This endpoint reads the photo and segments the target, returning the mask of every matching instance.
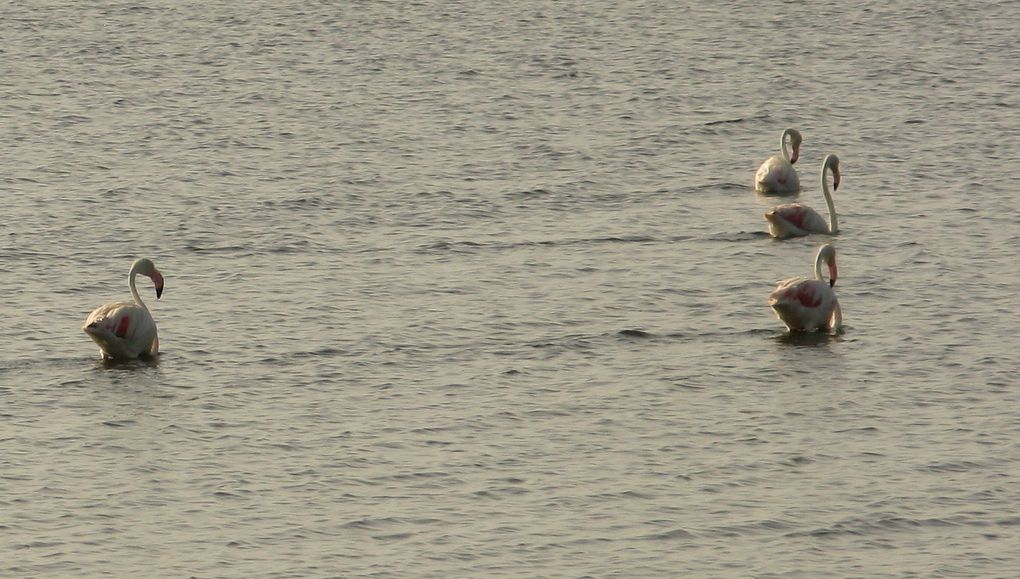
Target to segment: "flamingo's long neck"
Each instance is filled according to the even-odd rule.
[[[824,281],[824,275],[823,277],[822,267],[824,260],[823,254],[820,250],[816,256],[814,267],[814,271],[815,279]]]
[[[830,190],[827,182],[826,173],[828,166],[826,163],[822,170],[822,184],[823,194],[827,205],[829,216],[829,232],[835,235],[838,231],[838,223],[836,211]]]
[[[789,162],[791,158],[790,153],[787,147],[787,137],[786,139],[788,133],[784,132],[781,138],[781,151],[784,158]]]
[[[138,292],[136,288],[135,279],[137,273],[133,268],[129,275],[129,283],[130,291],[135,303],[147,310],[147,307],[141,299]]]

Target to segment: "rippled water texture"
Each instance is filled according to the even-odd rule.
[[[0,575],[153,577],[482,576],[740,576],[745,577],[1012,576],[1020,566],[1016,297],[1018,102],[1016,13],[1012,3],[883,4],[761,2],[686,8],[667,2],[120,2],[56,3],[33,0],[1,6],[0,101],[4,219],[0,229],[0,444]],[[810,273],[819,237],[771,241],[750,178],[789,125],[803,132],[800,200],[824,212],[818,175],[825,153],[840,155],[839,294],[847,328],[840,336],[788,336],[765,302],[777,279]],[[139,255],[151,257],[167,279],[161,301],[141,279],[164,351],[156,362],[104,365],[79,326],[93,307],[128,297],[126,270]]]

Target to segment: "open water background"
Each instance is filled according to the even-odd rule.
[[[1012,576],[1020,566],[1020,428],[1016,307],[1020,125],[1020,15],[1009,2],[888,3],[865,8],[842,2],[552,2],[39,1],[0,3],[0,186],[3,194],[0,263],[0,573],[4,577],[632,576]],[[825,153],[841,156],[839,293],[848,330],[840,337],[790,338],[764,301],[778,279],[808,273],[820,237],[771,241],[750,178],[788,125],[803,131],[801,201],[825,211],[817,176]],[[162,301],[139,279],[159,327],[163,355],[155,362],[104,366],[79,325],[91,308],[127,297],[126,270],[139,255],[151,257],[167,278]]]

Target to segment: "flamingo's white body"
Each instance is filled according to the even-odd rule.
[[[833,288],[837,278],[837,270],[834,247],[827,244],[821,247],[816,256],[814,267],[814,279],[799,277],[781,281],[770,295],[768,302],[779,318],[790,331],[816,331],[832,329],[838,333],[842,329],[842,317],[841,308]],[[828,264],[829,280],[824,279],[822,271],[822,263]]]
[[[102,358],[119,360],[153,356],[157,354],[159,345],[156,325],[149,311],[140,298],[135,285],[135,276],[140,273],[151,278],[155,287],[157,299],[161,296],[164,285],[163,278],[150,259],[142,258],[134,262],[129,273],[129,286],[134,302],[126,302],[105,304],[91,312],[81,328],[99,345]]]
[[[786,128],[781,137],[781,154],[772,156],[762,163],[755,174],[754,187],[758,193],[766,195],[794,195],[800,192],[799,176],[793,166],[799,157],[799,150],[802,140],[801,134],[796,129]],[[791,150],[787,150],[787,136],[789,140]]]
[[[831,193],[828,187],[827,172],[831,170],[833,177],[833,190],[837,190],[840,182],[839,158],[835,155],[831,153],[824,158],[821,174],[822,189],[829,215],[828,224],[818,212],[808,206],[797,203],[791,203],[772,207],[763,215],[767,221],[770,235],[780,239],[807,235],[813,233],[828,234],[833,235],[838,233],[838,221]]]

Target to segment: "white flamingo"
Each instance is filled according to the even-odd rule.
[[[827,172],[831,170],[833,178],[833,190],[838,189],[840,179],[839,158],[833,154],[829,154],[824,159],[821,173],[822,189],[828,210],[829,218],[828,224],[818,212],[808,206],[797,203],[791,203],[772,207],[763,215],[768,223],[769,232],[773,237],[781,239],[792,237],[803,236],[813,233],[828,234],[833,235],[838,233],[837,215],[831,193],[828,187]]]
[[[801,134],[796,129],[788,128],[781,135],[781,154],[772,156],[762,163],[755,174],[754,187],[758,193],[766,195],[790,195],[797,194],[800,190],[799,178],[793,164],[799,159],[799,150],[802,140]],[[787,136],[789,141],[792,152],[787,150]]]
[[[134,302],[111,303],[103,305],[91,312],[81,328],[99,345],[102,358],[119,360],[153,356],[157,354],[159,345],[156,325],[148,309],[140,298],[135,285],[135,274],[147,275],[152,281],[155,287],[157,300],[161,296],[164,285],[163,277],[155,267],[152,261],[146,258],[140,258],[134,262],[129,272],[129,286]]]
[[[832,329],[838,333],[842,328],[842,317],[841,308],[833,288],[837,279],[837,270],[834,247],[826,243],[818,250],[814,265],[814,280],[800,277],[783,280],[769,296],[768,302],[779,318],[790,331],[815,331]],[[822,271],[823,262],[828,265],[829,281],[824,280]]]

